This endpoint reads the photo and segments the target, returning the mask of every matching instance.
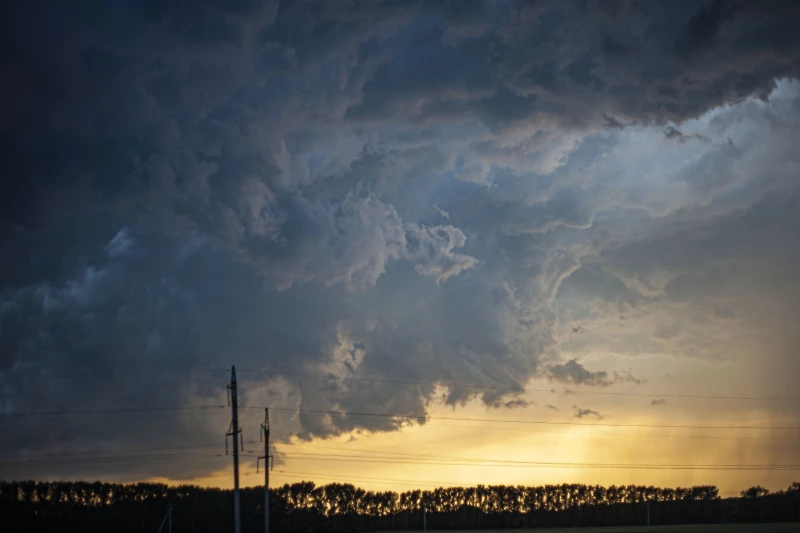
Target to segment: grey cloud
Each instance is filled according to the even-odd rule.
[[[778,325],[798,311],[790,302],[794,276],[788,268],[796,259],[796,247],[786,245],[798,221],[795,207],[797,191],[794,182],[795,150],[783,141],[784,132],[797,130],[797,99],[795,82],[782,82],[766,101],[750,100],[715,111],[707,121],[688,123],[684,128],[716,140],[712,143],[685,143],[697,145],[696,162],[688,162],[674,174],[695,191],[669,208],[641,216],[630,213],[612,222],[597,218],[591,232],[616,232],[615,238],[604,241],[603,252],[565,281],[557,302],[575,320],[571,324],[589,324],[594,316],[591,348],[631,356],[697,357],[712,361],[746,361],[746,355],[763,351],[763,345],[779,344],[772,356],[784,370],[790,366],[784,358],[787,331]],[[572,339],[562,344],[568,354],[583,355],[585,345]],[[624,311],[627,327],[617,323],[615,318]],[[577,294],[594,297],[583,303],[576,299]],[[733,143],[719,145],[718,139],[732,138]],[[625,311],[614,301],[625,301],[629,307]],[[599,298],[600,286],[606,289]],[[784,382],[776,375],[771,380]]]
[[[449,213],[441,208],[434,204],[432,207],[442,218],[447,219],[449,220],[450,216]]]
[[[719,305],[714,307],[714,317],[721,320],[728,320],[735,319],[737,316],[736,312],[732,309],[728,307]]]
[[[597,371],[593,372],[588,370],[575,359],[572,359],[562,364],[552,364],[546,367],[545,376],[552,381],[571,384],[592,386],[607,387],[617,383],[622,383],[631,382],[639,384],[643,382],[636,378],[630,370],[620,373],[616,372],[610,377],[607,371]]]
[[[126,255],[133,252],[135,248],[134,240],[129,229],[123,226],[109,242],[106,248],[109,254],[112,258]]]
[[[651,400],[650,404],[653,406],[658,406],[667,404],[667,400],[663,398],[658,398],[660,399],[655,399]]]
[[[677,321],[674,320],[670,321],[665,321],[658,324],[655,329],[654,333],[654,337],[661,340],[673,338],[677,336],[681,333],[681,324]]]
[[[700,134],[696,133],[689,135],[686,134],[676,127],[671,125],[664,126],[664,134],[666,138],[677,141],[682,142],[686,142],[692,139],[695,139],[703,141],[707,141],[706,137]]]
[[[568,2],[509,3],[482,6],[501,22],[493,27],[475,25],[457,41],[447,38],[451,13],[441,10],[441,24],[419,25],[406,36],[401,31],[375,47],[396,52],[391,60],[379,66],[363,87],[364,99],[349,108],[348,117],[360,120],[379,120],[387,114],[404,119],[424,120],[430,117],[455,119],[469,113],[482,118],[493,129],[544,119],[554,119],[571,126],[602,123],[647,122],[683,121],[731,97],[744,97],[754,93],[767,94],[775,77],[793,75],[798,53],[798,41],[786,30],[799,13],[782,2],[717,2],[712,6],[653,2],[645,11],[624,4],[610,10],[602,6],[582,6]],[[410,63],[419,67],[412,76],[407,70]],[[569,53],[559,46],[570,41]]]
[[[419,257],[418,262],[415,267],[418,272],[435,278],[437,283],[445,281],[449,278],[475,266],[478,261],[474,258],[463,254],[453,253],[453,249],[465,246],[466,236],[459,230],[452,226],[418,227],[410,228],[409,236],[414,242],[409,253],[410,257]]]
[[[10,155],[0,188],[0,383],[4,411],[223,403],[225,378],[202,370],[239,364],[247,404],[277,403],[293,408],[423,412],[435,393],[432,387],[353,386],[348,377],[472,383],[516,389],[538,374],[562,383],[603,386],[637,381],[632,372],[589,371],[575,360],[543,368],[540,361],[562,360],[554,326],[568,309],[588,328],[580,342],[595,341],[605,330],[590,323],[603,309],[639,318],[656,302],[701,302],[710,310],[736,272],[716,264],[717,258],[741,259],[740,242],[751,257],[773,258],[771,265],[793,264],[796,189],[785,179],[798,105],[784,84],[764,102],[738,100],[752,94],[763,98],[779,76],[793,76],[797,67],[796,12],[775,3],[742,3],[733,13],[665,1],[646,8],[561,2],[307,4],[303,2],[244,3],[233,6],[207,2],[150,9],[129,2],[90,12],[67,5],[14,4],[4,22],[13,51],[1,68],[7,91],[2,142]],[[98,424],[44,431],[33,419],[0,438],[4,445],[28,449],[113,447],[141,437],[145,421],[132,421],[113,438]],[[277,413],[276,438],[328,436],[355,430],[392,431],[407,422]],[[650,162],[619,163],[637,138],[661,151],[702,149],[711,151],[673,179],[649,174]],[[156,421],[154,428],[178,438],[217,440],[226,417],[180,417]],[[454,406],[477,397],[489,406],[522,406],[508,394],[453,389],[444,401]],[[688,137],[700,130],[716,143],[656,143],[665,133],[649,123],[672,124]],[[738,102],[700,127],[682,122],[724,103]],[[198,371],[174,378],[131,375],[162,367]],[[322,372],[329,378],[313,381],[289,374]],[[123,378],[99,379],[104,372],[120,371]],[[245,369],[275,369],[268,378]],[[760,162],[788,161],[783,170]],[[55,376],[85,374],[83,382]]]
[[[526,400],[522,398],[514,398],[509,400],[503,401],[499,399],[488,404],[492,407],[499,408],[511,409],[529,407],[527,406],[535,405],[535,403]]]
[[[593,418],[598,420],[602,420],[606,418],[606,416],[594,410],[581,408],[573,405],[574,417],[581,419],[586,417]]]
[[[728,2],[716,0],[707,6],[701,6],[696,14],[692,16],[683,28],[675,44],[675,51],[681,56],[689,56],[710,44],[717,34],[722,23],[735,17],[737,12],[745,7],[746,2]]]
[[[308,220],[313,220],[313,232],[318,235],[315,249],[310,249],[308,240],[300,252],[286,257],[289,263],[276,274],[272,269],[275,254],[270,253],[264,257],[258,244],[247,253],[262,266],[263,271],[270,276],[276,275],[280,287],[287,288],[297,281],[302,282],[317,280],[329,285],[343,281],[348,286],[362,287],[374,285],[385,271],[389,261],[403,258],[415,261],[416,270],[441,282],[475,265],[476,259],[463,254],[455,253],[454,249],[463,247],[466,241],[464,233],[452,226],[428,227],[416,224],[405,224],[392,206],[384,204],[374,196],[349,193],[339,205],[323,206],[304,203],[303,207]],[[266,251],[276,250],[279,257],[285,245],[281,243],[276,246],[269,245]]]

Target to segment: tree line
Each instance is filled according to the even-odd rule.
[[[783,491],[773,494],[758,486],[742,491],[741,497],[721,499],[716,486],[665,488],[631,485],[605,487],[577,484],[548,485],[535,487],[501,485],[468,487],[454,487],[401,492],[365,490],[350,484],[334,483],[318,486],[311,482],[299,482],[270,489],[270,519],[276,531],[297,532],[350,532],[385,530],[421,529],[424,509],[429,529],[500,528],[622,525],[644,524],[648,513],[653,524],[783,521],[800,521],[800,483],[795,482]],[[124,484],[93,482],[49,482],[16,481],[0,483],[0,514],[4,531],[15,532],[113,532],[117,533],[157,531],[169,504],[174,504],[173,531],[199,533],[230,530],[233,510],[231,491],[190,485],[174,486],[148,483]],[[263,486],[241,490],[243,531],[263,531]]]

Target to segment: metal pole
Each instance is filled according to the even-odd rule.
[[[426,510],[426,508],[424,508],[423,511],[423,531],[426,533],[427,531]]]
[[[269,472],[270,468],[269,459],[269,449],[270,429],[268,408],[265,408],[265,417],[264,424],[262,427],[264,432],[265,450],[265,486],[264,490],[265,494],[264,496],[265,524],[265,533],[269,533]]]
[[[237,385],[236,379],[235,366],[232,366],[231,373],[231,383],[229,387],[232,412],[231,432],[228,434],[233,437],[233,459],[234,481],[234,517],[235,533],[241,533],[240,512],[239,477],[239,448],[238,443],[240,431],[238,425],[238,408]]]
[[[174,505],[170,504],[168,510],[168,533],[172,533],[172,518],[173,506]]]
[[[648,531],[650,528],[650,504],[648,501],[646,505],[647,511],[647,519]]]

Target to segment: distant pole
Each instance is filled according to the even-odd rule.
[[[426,508],[423,508],[423,531],[426,533],[427,531],[426,511]]]
[[[269,449],[270,429],[268,408],[265,408],[265,417],[264,422],[261,427],[263,432],[264,444],[264,450],[265,454],[263,458],[265,461],[264,502],[265,522],[265,533],[269,533],[269,481],[270,459]]]
[[[234,533],[241,533],[240,510],[239,479],[239,443],[241,431],[238,424],[238,405],[237,386],[235,366],[232,366],[231,373],[231,383],[228,388],[230,392],[230,401],[232,409],[232,418],[230,430],[227,436],[231,436],[233,440],[233,447],[234,493],[234,524],[235,526]]]
[[[647,522],[648,530],[650,530],[650,503],[648,502],[646,503],[647,515]]]

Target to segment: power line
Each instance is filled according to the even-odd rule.
[[[557,425],[611,427],[700,429],[719,430],[789,430],[793,431],[800,430],[798,426],[720,426],[665,424],[621,424],[554,421],[507,419],[474,418],[466,417],[449,417],[392,413],[349,412],[345,411],[304,409],[294,408],[271,408],[275,411],[292,412],[310,414],[338,416],[343,417],[372,417],[402,419],[422,421],[435,420],[463,421],[470,422]],[[116,409],[106,409],[75,411],[6,412],[1,415],[5,417],[26,416],[76,416],[98,414],[113,414],[165,412],[175,412],[195,410],[222,409],[227,407],[220,405],[167,407]],[[263,409],[259,407],[245,407],[245,409]]]
[[[172,460],[181,459],[192,459],[202,457],[208,458],[215,457],[227,457],[221,453],[215,453],[199,452],[197,453],[175,454],[151,455],[125,455],[89,458],[82,458],[69,461],[66,465],[82,464],[96,464],[120,462],[133,461],[140,461],[161,460],[168,459]],[[33,460],[17,460],[0,462],[0,467],[34,466],[65,465],[64,461],[60,460]]]
[[[744,466],[690,465],[605,464],[601,463],[537,463],[533,464],[505,463],[458,462],[452,461],[438,461],[420,459],[412,461],[401,458],[385,458],[316,454],[283,454],[284,458],[303,461],[324,461],[335,460],[339,462],[393,464],[398,464],[426,466],[451,466],[462,467],[466,466],[500,468],[587,469],[618,469],[641,470],[686,470],[709,471],[792,471],[800,469],[800,465],[756,465]]]
[[[593,432],[566,432],[554,430],[533,429],[525,428],[513,428],[479,425],[459,425],[438,423],[434,421],[433,423],[426,422],[426,426],[430,424],[431,426],[452,428],[469,429],[482,429],[489,428],[493,431],[501,431],[542,434],[548,434],[556,436],[566,435],[598,437],[609,437],[616,438],[620,437],[633,438],[683,439],[718,440],[749,440],[764,441],[787,440],[794,441],[797,437],[777,436],[731,436],[709,435],[672,435],[658,434],[654,435],[642,434],[599,433]],[[348,419],[377,422],[374,418],[354,416],[348,416]]]
[[[800,465],[761,465],[711,464],[689,465],[572,462],[544,462],[490,459],[395,453],[396,457],[331,454],[299,453],[283,453],[282,457],[295,460],[327,461],[367,463],[451,466],[504,467],[584,469],[689,470],[752,471],[783,471],[800,469]],[[212,457],[223,458],[223,453],[195,453],[148,455],[123,455],[81,458],[68,464],[103,464],[116,462],[208,458]],[[37,459],[28,460],[2,461],[0,467],[61,465],[64,461],[50,460],[41,460]],[[375,452],[369,453],[380,454],[390,454],[391,452]],[[254,457],[256,452],[248,452],[248,456]]]
[[[564,462],[550,462],[471,458],[431,455],[409,454],[393,454],[397,455],[405,455],[405,457],[389,457],[354,455],[328,454],[302,453],[296,454],[290,453],[284,455],[288,457],[295,457],[304,456],[337,458],[342,457],[352,458],[401,460],[416,461],[438,460],[452,462],[456,464],[468,464],[477,463],[493,465],[504,465],[566,466],[571,467],[575,466],[606,467],[612,468],[619,467],[677,468],[685,467],[724,468],[800,468],[800,465],[791,464],[787,465],[731,464],[705,464],[693,465],[679,464],[675,465],[669,464],[606,463]]]
[[[205,405],[203,406],[163,407],[139,408],[113,409],[102,409],[74,411],[50,411],[28,412],[10,412],[0,413],[0,417],[27,416],[57,416],[118,413],[162,412],[213,409],[222,409],[227,407],[222,405]]]
[[[441,386],[449,388],[485,390],[497,390],[513,392],[540,392],[557,393],[554,388],[540,388],[496,386],[434,381],[420,381],[354,377],[343,377],[320,374],[293,372],[244,369],[243,371],[247,373],[267,374],[298,377],[313,379],[329,379],[386,384],[406,385]],[[668,393],[640,393],[626,392],[574,390],[570,389],[563,392],[578,395],[622,396],[637,397],[657,397],[677,399],[706,399],[756,401],[777,401],[800,402],[800,398],[772,396],[745,396],[723,395],[680,394]]]
[[[534,392],[557,393],[555,388],[539,388],[512,386],[503,386],[483,385],[457,382],[401,380],[393,379],[358,377],[347,377],[308,373],[285,371],[275,371],[255,369],[239,369],[243,372],[257,374],[269,374],[310,379],[334,379],[338,380],[396,385],[437,386],[459,389],[494,390],[513,392]],[[595,391],[564,389],[564,393],[574,395],[587,395],[633,397],[657,397],[675,399],[735,400],[742,401],[775,401],[800,402],[800,398],[779,396],[752,396],[716,395],[660,393],[661,392],[645,393],[605,391]],[[157,371],[135,371],[115,370],[108,372],[93,372],[77,374],[27,374],[26,378],[47,379],[64,379],[97,378],[120,376],[152,376],[187,375],[205,373],[219,373],[230,372],[230,369],[218,368],[203,368],[199,369]]]
[[[400,452],[392,452],[375,450],[351,449],[346,448],[296,444],[282,445],[280,446],[293,447],[302,447],[327,450],[331,450],[373,454],[378,454],[378,456],[398,456],[387,458],[423,459],[457,461],[479,462],[486,463],[539,464],[585,464],[583,463],[546,463],[534,461],[526,461],[483,458],[457,457],[437,455],[419,454]],[[647,466],[694,466],[757,467],[770,466],[791,467],[796,467],[800,468],[800,465],[763,465],[731,464],[729,465],[721,464],[715,465],[644,465]],[[640,466],[636,464],[618,463],[606,463],[607,466]],[[366,456],[352,455],[352,457],[358,457],[369,458],[372,456]],[[318,454],[304,454],[307,455],[324,455]],[[590,464],[602,464],[600,463],[587,463]]]
[[[69,374],[25,373],[26,379],[73,379],[96,378],[106,378],[118,376],[158,376],[181,375],[188,375],[206,373],[220,373],[229,372],[229,369],[223,369],[208,368],[204,369],[171,370],[159,371],[144,371],[114,370],[102,372],[95,372],[89,369],[84,373]]]
[[[292,412],[338,416],[344,417],[357,416],[363,416],[423,421],[432,420],[464,421],[490,423],[508,423],[554,425],[613,427],[656,428],[704,429],[715,430],[761,430],[770,431],[777,430],[798,431],[800,427],[794,426],[719,426],[668,424],[623,424],[572,422],[534,420],[473,418],[432,416],[426,415],[408,415],[396,413],[376,413],[290,408],[270,408],[274,411]],[[244,407],[252,409],[258,409],[255,407]]]
[[[779,436],[731,436],[709,435],[671,435],[659,434],[655,435],[585,432],[565,432],[536,429],[473,425],[458,425],[435,422],[445,418],[433,417],[427,417],[426,425],[432,420],[431,426],[465,429],[475,429],[488,428],[494,431],[499,431],[544,434],[620,438],[618,437],[635,438],[683,439],[718,440],[754,440],[758,441],[795,440],[795,437]],[[129,416],[116,415],[112,416],[69,416],[75,412],[64,412],[61,418],[54,414],[51,418],[42,418],[41,421],[79,422],[105,420],[124,422],[132,420],[151,419],[167,419],[173,416],[166,414],[148,414]],[[421,419],[424,417],[406,417],[402,415],[378,415],[360,416],[353,413],[343,413],[335,412],[336,416],[345,416],[349,419],[376,422],[375,416],[388,417],[417,418]],[[224,416],[228,413],[221,412],[183,412],[182,416]],[[621,425],[573,423],[577,426],[628,427]],[[492,422],[500,423],[504,422],[517,423],[521,421],[509,420],[493,420]],[[633,427],[672,428],[677,426],[635,426]],[[452,419],[447,420],[472,421],[476,420],[463,418]],[[734,429],[714,426],[706,429]],[[9,415],[16,416],[21,416],[25,414],[17,412]],[[310,414],[324,415],[334,413],[324,412]],[[299,411],[275,408],[276,411]],[[751,428],[768,430],[774,428],[760,427]],[[543,424],[558,424],[555,422],[539,422]],[[4,415],[0,413],[0,424]],[[791,429],[789,428],[775,428],[779,429]]]
[[[132,420],[151,419],[172,419],[174,415],[162,414],[156,414],[150,415],[147,414],[143,415],[134,415],[124,416],[120,415],[110,416],[67,416],[59,417],[55,416],[51,417],[38,418],[37,422],[67,422],[71,423],[76,422],[104,420],[109,420],[123,422]],[[202,417],[227,415],[223,412],[184,412],[180,415],[185,417],[194,416],[202,416]],[[4,422],[2,416],[0,416],[0,423]]]
[[[797,439],[793,437],[764,437],[742,436],[730,437],[714,435],[665,435],[661,434],[653,435],[622,434],[616,433],[574,432],[565,432],[518,428],[509,428],[489,426],[492,431],[507,431],[528,433],[547,434],[558,436],[563,435],[600,437],[611,437],[616,438],[620,437],[633,438],[683,439],[736,440],[763,440],[767,441],[782,440],[788,440],[793,441]],[[477,429],[486,428],[487,426],[442,424],[436,423],[431,425],[438,427],[458,428],[467,429]]]
[[[116,450],[103,452],[93,451],[74,452],[66,453],[39,455],[28,459],[44,459],[64,457],[83,456],[97,456],[145,452],[177,450],[202,448],[219,447],[219,443],[194,445],[180,446],[165,447],[149,448],[138,448],[123,450]],[[0,462],[8,460],[15,460],[20,458],[14,457],[1,457]]]
[[[360,463],[400,464],[424,466],[428,465],[449,466],[466,466],[512,468],[604,469],[669,470],[771,471],[800,470],[800,465],[790,464],[765,465],[755,464],[697,464],[693,465],[673,464],[573,462],[554,462],[507,460],[475,458],[374,451],[376,455],[301,453],[283,453],[282,457],[292,460],[349,462]],[[102,464],[119,462],[211,458],[225,458],[225,454],[201,452],[168,454],[119,455],[99,456],[104,452],[99,452],[97,457],[83,457],[72,460],[68,464]],[[39,466],[64,465],[63,461],[51,458],[43,460],[37,458],[26,460],[8,460],[0,461],[0,467]],[[257,452],[248,451],[246,455],[255,457]]]
[[[428,462],[432,460],[447,461],[443,464],[463,465],[485,464],[491,466],[513,466],[530,465],[551,467],[612,468],[695,469],[766,469],[771,470],[800,469],[800,465],[788,464],[769,465],[759,464],[655,464],[619,463],[552,462],[508,460],[416,454],[400,452],[389,452],[373,450],[353,449],[349,450],[344,448],[294,444],[287,446],[294,447],[304,447],[376,454],[371,456],[367,455],[316,454],[312,453],[282,453],[283,457],[297,458],[302,457],[318,457],[334,459],[346,458],[367,459],[387,459],[392,462],[401,461],[405,464],[442,464]],[[396,457],[384,457],[389,454]]]

